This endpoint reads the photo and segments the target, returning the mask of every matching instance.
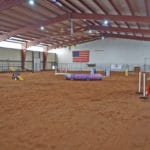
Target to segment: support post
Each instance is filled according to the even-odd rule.
[[[25,69],[25,65],[26,55],[27,43],[26,43],[22,45],[21,56],[21,68],[23,72]]]
[[[146,76],[145,78],[145,73],[143,73],[143,97],[147,96],[146,95],[146,86],[145,88],[146,84],[146,78],[145,80]]]
[[[48,49],[49,48],[45,47],[43,53],[43,70],[46,70],[46,66],[48,53]]]
[[[34,54],[35,56],[34,51],[32,51],[32,72],[35,72],[35,68],[34,59]]]

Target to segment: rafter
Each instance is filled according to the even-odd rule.
[[[106,34],[107,37],[120,38],[128,39],[135,40],[146,41],[150,41],[150,37],[137,36],[125,35],[111,34]]]
[[[50,45],[48,49],[50,49],[48,50],[58,48],[66,46],[70,46],[75,45],[81,43],[87,42],[88,41],[92,41],[98,38],[94,36],[92,37],[88,38],[90,37],[82,38],[82,40],[80,39],[74,39],[69,41],[65,41],[62,43],[58,43],[51,46]]]
[[[95,26],[91,26],[89,27],[85,27],[83,31],[82,29],[82,33],[81,32],[80,30],[76,30],[74,34],[75,34],[76,37],[78,34],[84,34],[84,32],[90,28],[90,29],[100,31],[98,32],[105,31],[118,32],[133,33],[146,34],[150,34],[150,31],[149,30],[141,29],[133,29],[117,27],[111,27]],[[54,36],[49,36],[39,39],[34,40],[27,43],[27,48],[31,46],[37,45],[41,42],[48,40],[53,40],[60,36],[64,36],[70,33],[68,32],[67,32]],[[67,39],[71,42],[73,40],[69,39],[71,40]],[[120,34],[118,34],[119,36],[117,37],[120,37]],[[136,36],[133,36],[133,40],[134,38]],[[131,36],[130,38],[132,38]]]
[[[65,36],[66,34],[69,35],[70,33],[71,32],[66,32],[61,34],[60,34],[56,36],[50,36],[52,35],[44,37],[43,37],[39,39],[33,40],[34,41],[27,42],[27,48],[33,46],[40,44],[42,42],[49,40],[55,39],[56,37]]]
[[[100,9],[107,15],[109,15],[108,11],[105,9],[104,8],[98,1],[94,0],[93,0],[97,6],[99,6]],[[115,20],[114,23],[119,27],[120,27],[119,22],[118,24]],[[119,13],[119,15],[120,15],[120,14]]]
[[[148,5],[149,6],[148,4],[148,0],[144,0],[144,3],[146,11],[146,15],[149,16],[150,16],[150,13]]]
[[[127,4],[132,15],[133,16],[135,16],[135,14],[132,7],[131,2],[130,4],[129,0],[125,0]],[[136,24],[140,30],[140,26],[139,23],[136,23]]]
[[[21,5],[23,3],[27,1],[25,0],[12,0],[14,1],[10,0],[6,0],[0,3],[0,11],[6,9],[8,9],[17,5]]]
[[[104,31],[118,32],[133,33],[148,34],[150,35],[150,30],[144,29],[133,29],[129,28],[115,27],[110,27],[96,26],[90,26],[90,29],[101,31],[103,30]]]
[[[72,18],[75,19],[87,19],[98,20],[109,19],[107,20],[118,21],[133,22],[143,22],[148,23],[150,22],[150,18],[146,16],[136,16],[120,15],[110,15],[98,14],[82,13],[75,13],[71,14]]]
[[[67,19],[70,18],[70,15],[72,19],[83,19],[96,20],[100,20],[107,19],[113,21],[117,21],[134,22],[143,22],[148,23],[150,22],[150,18],[146,16],[135,16],[119,15],[109,15],[97,14],[81,13],[70,13],[72,14],[67,14],[53,18],[41,22],[36,24],[27,26],[11,32],[4,34],[0,36],[0,41],[6,40],[6,39],[16,35],[19,34],[25,33],[26,32],[34,30],[32,29],[36,29],[38,28],[42,25],[46,26],[47,25],[51,25],[57,23],[59,23],[65,20],[69,20]]]
[[[63,47],[67,45],[68,46],[75,45],[81,43],[92,41],[96,40],[101,38],[101,35],[96,35],[90,38],[88,38],[86,37],[87,38],[82,38],[82,40],[71,40],[66,42],[60,43],[59,43],[52,45],[48,48],[50,50],[51,49]],[[105,33],[105,37],[107,38],[111,37],[116,38],[120,38],[134,40],[146,41],[150,41],[150,37],[146,37],[140,36],[142,37],[138,36],[126,35],[117,34],[109,33]]]
[[[11,37],[12,36],[19,34],[26,33],[24,32],[30,31],[34,29],[38,28],[42,25],[49,25],[63,21],[67,19],[68,19],[68,15],[66,14],[64,15],[53,18],[49,19],[50,20],[43,21],[34,25],[30,25],[23,28],[21,28],[17,30],[15,30],[11,32],[4,34],[0,36],[0,41],[6,40],[6,39]]]
[[[118,27],[120,28],[116,27],[111,27],[95,26],[90,26],[90,27],[86,27],[81,31],[83,32],[89,29],[90,28],[90,29],[99,31],[101,31],[99,32],[104,31],[118,32],[133,33],[148,34],[150,34],[150,30],[142,29],[138,29],[124,28]],[[32,46],[37,45],[41,42],[51,39],[55,39],[56,37],[61,36],[69,35],[69,32],[64,32],[64,33],[56,35],[57,36],[49,36],[39,39],[34,40],[27,43],[27,48]],[[80,29],[79,29],[77,30],[76,30],[74,34],[77,35],[75,34],[81,33]]]
[[[94,9],[87,4],[87,3],[82,0],[80,0],[80,3],[93,13],[96,13],[95,9]],[[93,24],[93,21],[92,23],[94,26],[95,23],[100,24],[98,21],[94,21],[96,22]]]
[[[109,1],[115,10],[119,15],[122,15],[118,8],[114,3],[113,0],[109,0]],[[129,24],[126,22],[125,23],[128,28],[130,28]]]

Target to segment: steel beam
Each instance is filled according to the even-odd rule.
[[[25,27],[21,28],[17,30],[12,31],[8,33],[4,34],[0,36],[0,41],[6,40],[6,39],[16,35],[19,34],[21,34],[32,30],[40,28],[40,26],[45,26],[57,23],[65,20],[68,19],[68,14],[67,14],[53,18],[49,19],[50,20],[43,21],[34,25],[29,25]]]
[[[14,7],[14,6],[23,4],[23,3],[27,1],[25,0],[12,0],[14,1],[10,0],[4,0],[6,1],[0,2],[0,11]]]
[[[72,13],[71,16],[72,19],[83,19],[98,20],[102,20],[107,19],[111,21],[118,21],[133,22],[150,23],[150,17],[146,16],[136,16],[120,15],[110,15],[106,14],[108,15],[103,14],[99,14],[83,13]]]

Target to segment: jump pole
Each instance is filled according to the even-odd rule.
[[[139,71],[139,85],[138,92],[141,93],[141,83],[142,79],[141,81],[142,75],[141,71],[140,73]],[[144,76],[145,76],[145,75],[144,74]]]
[[[146,95],[146,87],[145,89],[146,84],[145,73],[143,73],[143,97],[147,96]]]
[[[143,73],[143,96],[139,97],[142,99],[149,99],[148,92],[146,90],[146,75],[147,74]]]
[[[142,72],[139,72],[139,77],[138,82],[139,80],[138,85],[138,89],[137,94],[142,94],[141,88],[142,84]]]
[[[67,73],[67,69],[64,70],[64,72],[57,72],[56,68],[55,71],[55,75],[66,75]]]

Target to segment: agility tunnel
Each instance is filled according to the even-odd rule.
[[[71,74],[67,73],[65,76],[66,80],[102,80],[102,75],[100,74]]]

